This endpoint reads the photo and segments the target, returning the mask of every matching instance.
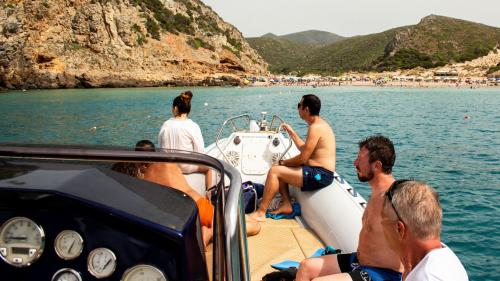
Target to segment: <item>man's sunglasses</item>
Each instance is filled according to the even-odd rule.
[[[302,108],[302,104],[299,102],[297,105],[297,109]]]
[[[387,198],[388,196],[389,201],[397,216],[400,221],[404,223],[399,214],[392,201],[395,190],[396,190],[400,187],[402,183],[410,181],[409,179],[404,179],[402,180],[397,180],[394,182],[392,184],[386,193]]]

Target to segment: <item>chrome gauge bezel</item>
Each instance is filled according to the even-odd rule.
[[[83,250],[83,245],[84,241],[81,235],[77,232],[73,230],[62,230],[57,236],[54,241],[54,249],[56,253],[61,259],[66,260],[72,260],[78,258],[81,254]],[[67,235],[71,235],[75,238],[73,246],[69,246],[72,247],[79,247],[75,249],[77,249],[77,253],[72,255],[67,253],[64,253],[63,249],[60,247],[60,243]]]
[[[3,223],[0,227],[0,258],[6,262],[6,263],[15,267],[28,267],[39,259],[43,252],[45,244],[45,234],[43,228],[32,220],[26,217],[13,217]],[[9,247],[5,241],[4,235],[6,235],[5,231],[13,224],[17,223],[18,221],[27,222],[35,226],[34,227],[33,231],[37,232],[36,234],[40,236],[40,240],[39,245],[31,245],[35,248],[29,248],[28,254],[12,254],[12,246]],[[37,251],[33,254],[30,254],[32,250]],[[21,259],[26,256],[29,257],[25,260]],[[18,259],[17,261],[14,259]]]
[[[113,251],[109,250],[111,249],[100,247],[102,248],[97,248],[91,251],[88,256],[87,261],[87,268],[90,274],[99,279],[105,278],[111,276],[114,272],[116,268],[116,265],[117,261],[116,256]],[[101,252],[105,253],[109,256],[111,260],[109,261],[111,266],[112,266],[110,271],[106,273],[103,273],[96,270],[93,263],[93,259]]]
[[[74,270],[70,268],[65,268],[58,270],[53,276],[51,280],[52,281],[58,281],[58,279],[57,278],[64,273],[68,273],[67,272],[72,274],[76,277],[78,281],[82,281],[82,279],[80,273],[75,270]]]
[[[131,276],[134,272],[143,268],[147,268],[146,269],[155,271],[155,272],[160,274],[163,279],[160,280],[165,281],[169,281],[169,280],[163,272],[163,271],[152,265],[144,264],[139,264],[129,268],[124,272],[120,281],[136,281],[133,279],[129,279],[133,276]],[[157,279],[156,279],[154,280],[159,280]]]

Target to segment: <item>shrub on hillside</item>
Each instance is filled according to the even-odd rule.
[[[380,62],[377,64],[376,69],[380,71],[389,70],[393,71],[399,69],[411,69],[416,67],[431,68],[436,66],[432,58],[428,55],[421,53],[414,49],[401,49],[392,56],[386,57],[379,59]]]
[[[196,18],[196,22],[200,30],[204,31],[207,34],[217,34],[222,33],[222,31],[219,27],[216,21],[212,18],[208,16],[204,15],[201,15]]]
[[[500,71],[500,64],[499,62],[496,66],[492,67],[488,70],[487,74],[490,74],[495,72]]]
[[[147,9],[152,12],[154,17],[164,31],[170,32],[176,34],[180,32],[186,33],[191,35],[194,34],[194,29],[191,24],[193,19],[180,14],[175,14],[164,6],[164,4],[159,0],[128,0],[132,3]]]
[[[215,51],[215,49],[213,46],[199,38],[189,38],[186,43],[195,49],[197,49],[201,47],[212,51]]]
[[[153,38],[157,40],[160,40],[160,29],[158,25],[151,17],[147,16],[146,17],[146,28],[148,32],[149,35]]]

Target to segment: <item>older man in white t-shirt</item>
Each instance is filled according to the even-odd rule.
[[[389,245],[400,257],[404,266],[403,281],[425,281],[429,280],[450,281],[468,281],[468,276],[460,261],[450,248],[440,242],[440,235],[442,219],[442,212],[437,192],[431,187],[425,183],[411,180],[399,180],[394,182],[386,194],[384,205],[381,216],[384,235]]]

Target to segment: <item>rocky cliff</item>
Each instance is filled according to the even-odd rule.
[[[237,29],[225,22],[207,6],[198,0],[2,0],[0,4],[0,87],[15,88],[123,87],[132,86],[193,85],[238,84],[242,76],[264,74],[267,70],[267,64],[248,44]]]

